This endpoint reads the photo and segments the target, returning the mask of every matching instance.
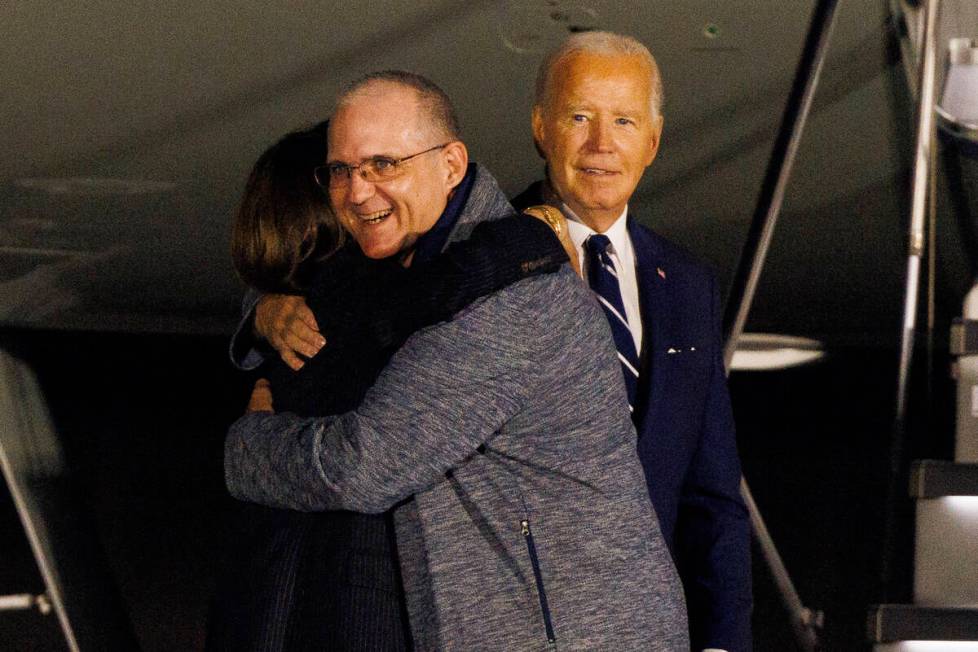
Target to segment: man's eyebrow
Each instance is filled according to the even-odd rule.
[[[575,100],[569,102],[564,105],[565,110],[572,111],[581,111],[590,110],[591,108],[590,104],[585,100]]]
[[[360,159],[360,162],[379,159],[385,159],[396,160],[400,157],[390,154],[380,153],[378,154],[374,154]],[[325,165],[335,165],[354,166],[360,163],[348,163],[348,162],[336,159],[332,159],[327,161]]]

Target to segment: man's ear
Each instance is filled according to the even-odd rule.
[[[532,110],[531,119],[531,124],[534,144],[539,156],[546,161],[546,156],[545,151],[542,145],[544,141],[544,133],[542,107],[538,106],[534,106]]]
[[[645,163],[646,167],[650,165],[656,157],[659,148],[664,122],[664,117],[660,115],[653,120],[652,133],[650,139],[647,159]]]
[[[468,156],[467,149],[463,142],[455,140],[444,147],[443,152],[444,159],[447,165],[448,174],[446,181],[449,188],[455,188],[462,180],[465,176],[468,166]]]

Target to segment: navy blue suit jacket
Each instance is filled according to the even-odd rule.
[[[662,531],[677,564],[686,595],[693,651],[713,647],[735,652],[751,651],[750,615],[751,611],[750,530],[748,515],[739,492],[740,469],[733,419],[722,358],[721,315],[718,286],[712,272],[685,251],[628,217],[628,230],[634,246],[643,326],[643,348],[635,416],[639,454]],[[519,209],[541,202],[540,185],[536,184],[512,201]]]

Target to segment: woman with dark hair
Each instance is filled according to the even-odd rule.
[[[232,225],[231,254],[235,269],[242,280],[250,287],[262,292],[300,292],[306,284],[298,276],[303,266],[307,273],[315,268],[315,263],[324,260],[341,247],[346,240],[345,233],[329,210],[326,200],[311,171],[326,159],[326,132],[328,123],[324,122],[306,130],[289,133],[265,151],[255,163],[247,181],[241,202]]]
[[[413,331],[449,318],[474,300],[530,275],[555,271],[574,252],[558,213],[515,217],[478,224],[468,240],[454,244],[428,262],[404,268],[395,260],[369,260],[345,237],[312,173],[326,158],[325,124],[287,135],[257,159],[232,229],[232,259],[241,279],[260,292],[304,293],[328,344],[297,373],[276,356],[268,354],[263,373],[274,389],[275,409],[310,416],[342,413],[355,408],[392,355]],[[240,650],[410,650],[410,637],[403,603],[390,514],[371,515],[340,512],[312,514],[268,509],[269,517],[264,529],[249,542],[248,566],[229,599],[222,600],[209,634],[209,648]]]

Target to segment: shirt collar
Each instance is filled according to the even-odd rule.
[[[627,219],[628,209],[627,204],[620,216],[604,233],[609,239],[614,253],[624,262],[633,257],[627,229]],[[568,232],[573,243],[579,250],[583,250],[584,243],[589,237],[597,232],[582,222],[578,217],[567,205],[562,203],[560,208],[568,221]]]

